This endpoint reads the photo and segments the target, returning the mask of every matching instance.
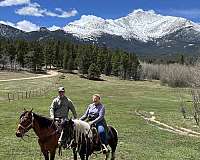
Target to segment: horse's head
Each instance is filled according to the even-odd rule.
[[[74,138],[74,124],[73,120],[69,119],[71,120],[67,120],[63,121],[61,125],[62,129],[61,135],[58,144],[59,142],[59,145],[65,148],[71,146],[71,144]]]
[[[33,124],[33,119],[34,119],[32,110],[30,111],[26,111],[24,108],[24,112],[20,115],[18,127],[16,132],[16,136],[19,137],[23,137],[25,134],[27,132],[32,128]]]

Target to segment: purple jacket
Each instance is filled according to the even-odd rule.
[[[101,104],[101,103],[96,106],[95,105],[94,103],[93,103],[89,105],[85,113],[80,119],[80,120],[84,120],[88,119],[89,121],[93,121],[91,122],[96,124],[102,121],[103,119],[104,121],[105,109],[105,108],[103,104]]]

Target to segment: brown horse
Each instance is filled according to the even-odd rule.
[[[36,114],[31,111],[28,111],[24,110],[24,112],[20,115],[20,119],[16,133],[16,136],[19,137],[23,138],[24,135],[32,128],[37,136],[38,138],[38,142],[41,148],[41,152],[42,152],[45,158],[45,160],[49,160],[49,152],[50,154],[50,160],[54,160],[56,151],[56,149],[58,146],[58,142],[59,136],[56,132],[56,125],[55,125],[53,120]]]
[[[77,152],[78,152],[81,159],[82,160],[88,160],[89,156],[95,152],[96,151],[101,151],[102,149],[101,145],[100,138],[95,127],[90,128],[89,124],[86,122],[79,120],[73,120],[69,119],[71,120],[67,120],[62,123],[62,131],[61,136],[59,140],[60,145],[64,147],[65,148],[70,148],[70,146],[73,150],[74,158],[74,160],[77,160]],[[115,160],[115,153],[118,142],[118,134],[116,130],[112,126],[108,126],[108,144],[111,148],[111,154],[112,152],[111,160]],[[109,152],[104,154],[106,154],[106,160],[107,160],[109,156]]]

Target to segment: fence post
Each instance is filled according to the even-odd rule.
[[[8,93],[8,99],[10,103],[10,93]]]
[[[26,92],[26,100],[28,98],[28,94],[26,90],[25,94]]]
[[[19,94],[19,92],[17,92],[18,96],[17,94],[18,98],[18,101],[20,99]]]
[[[29,99],[31,96],[31,89],[29,92]]]

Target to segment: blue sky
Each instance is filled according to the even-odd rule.
[[[126,15],[136,9],[153,10],[157,13],[164,15],[168,15],[184,17],[193,21],[200,23],[200,0],[0,0],[0,23],[8,24],[17,28],[24,30],[29,31],[37,29],[42,26],[45,26],[53,30],[58,28],[63,27],[70,22],[79,19],[83,15],[90,15],[90,14],[101,17],[105,19],[114,19],[119,18]]]

